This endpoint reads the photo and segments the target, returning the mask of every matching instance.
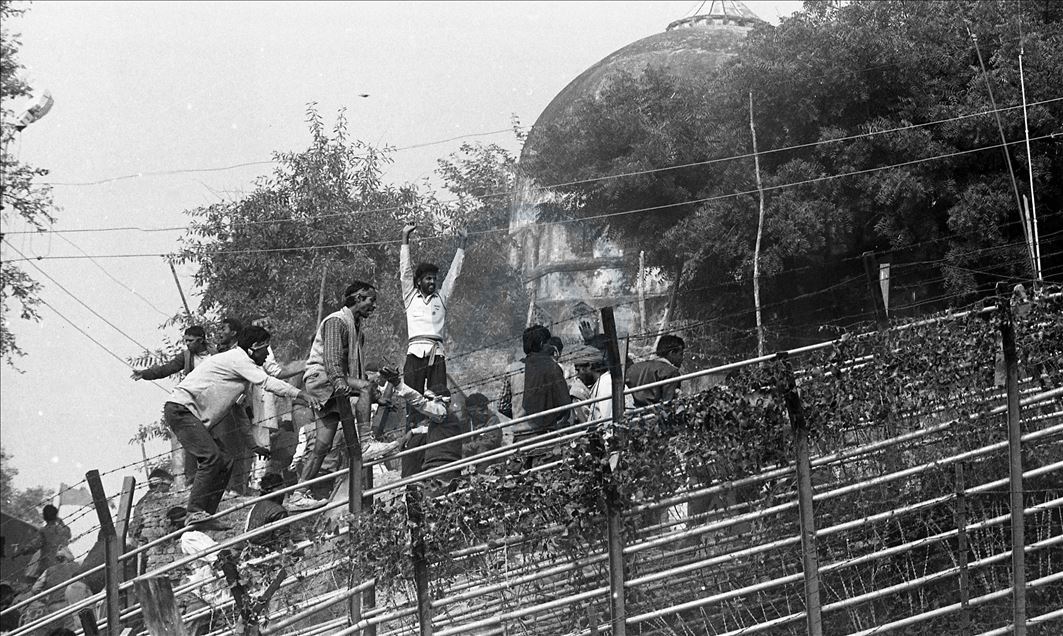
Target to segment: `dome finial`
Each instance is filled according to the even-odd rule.
[[[757,23],[764,22],[740,0],[711,0],[705,10],[705,2],[696,10],[695,15],[677,20],[668,25],[667,30],[672,30],[678,28],[694,28],[710,26],[727,25],[750,27]]]

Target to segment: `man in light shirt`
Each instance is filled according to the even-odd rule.
[[[408,349],[403,374],[404,383],[422,395],[427,388],[447,385],[445,354],[443,347],[446,334],[447,303],[452,294],[463,264],[467,233],[463,230],[458,233],[459,245],[445,279],[439,282],[439,267],[431,263],[420,263],[415,270],[411,267],[409,242],[410,236],[416,229],[415,225],[409,224],[404,227],[400,252],[400,278],[402,295],[408,330]]]
[[[268,354],[270,333],[261,327],[248,327],[241,332],[236,347],[207,359],[186,376],[173,391],[164,408],[164,420],[182,446],[196,458],[197,466],[189,497],[187,525],[197,525],[201,529],[227,529],[219,521],[209,518],[216,512],[233,467],[233,457],[219,436],[215,436],[215,424],[225,417],[241,395],[252,386],[259,386],[275,394],[301,400],[314,409],[320,408],[321,402],[309,394],[268,375],[261,367]],[[248,446],[258,454],[269,453],[248,438]],[[250,439],[250,430],[244,427],[245,432]]]

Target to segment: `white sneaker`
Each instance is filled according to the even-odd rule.
[[[306,491],[296,491],[289,496],[286,507],[290,509],[308,510],[323,506],[328,503],[328,499],[316,499]]]

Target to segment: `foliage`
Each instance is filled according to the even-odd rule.
[[[26,11],[17,8],[8,0],[1,0],[0,5],[0,21],[4,25],[0,30],[0,194],[0,219],[7,227],[19,220],[40,231],[53,221],[54,206],[50,186],[40,183],[39,179],[47,175],[49,171],[20,162],[13,147],[19,133],[15,130],[15,114],[12,110],[12,101],[32,96],[31,88],[18,74],[23,67],[17,58],[20,45],[19,37],[8,30],[13,20]],[[40,284],[14,263],[5,260],[0,267],[0,356],[6,364],[13,366],[16,358],[24,355],[9,327],[9,314],[17,305],[20,319],[39,321]]]
[[[812,2],[776,27],[761,25],[753,29],[737,56],[713,77],[679,77],[657,67],[638,75],[617,74],[598,94],[576,101],[570,114],[534,131],[536,149],[521,166],[541,184],[556,184],[579,202],[558,215],[585,218],[630,250],[646,250],[647,261],[681,281],[680,314],[711,322],[716,333],[727,327],[738,330],[729,346],[741,352],[753,320],[750,279],[757,218],[757,196],[750,141],[750,92],[767,203],[761,266],[765,315],[775,348],[790,347],[816,337],[815,328],[833,322],[849,325],[865,310],[867,294],[860,254],[867,250],[890,254],[896,316],[909,316],[969,302],[1002,277],[1029,278],[1031,271],[1015,200],[994,117],[989,96],[968,27],[976,34],[1007,140],[1022,140],[1024,129],[1017,56],[1023,44],[1031,145],[1045,268],[1057,267],[1063,193],[1063,156],[1051,136],[1063,111],[1052,90],[1063,82],[1063,15],[1054,3],[1039,0],[1018,5],[987,1],[927,2],[877,1]],[[1023,192],[1027,165],[1024,145],[1015,143],[1007,148]],[[648,207],[653,213],[615,214]],[[647,244],[646,235],[662,237]]]
[[[35,524],[40,518],[40,508],[51,499],[55,493],[43,487],[38,486],[23,490],[14,487],[13,482],[14,477],[18,474],[18,470],[11,466],[11,457],[0,448],[0,505],[5,513]]]
[[[621,431],[599,430],[538,453],[533,460],[542,469],[528,473],[525,454],[464,473],[453,490],[431,482],[420,497],[370,506],[353,526],[358,569],[393,591],[410,582],[413,547],[421,532],[436,595],[459,577],[498,576],[498,560],[457,555],[474,545],[506,546],[506,563],[515,555],[531,561],[575,560],[586,565],[567,572],[569,586],[587,590],[587,570],[605,550],[605,500],[624,514],[624,535],[632,542],[645,518],[631,510],[689,489],[733,481],[778,467],[793,467],[793,421],[784,398],[796,382],[805,423],[823,455],[950,421],[954,422],[933,445],[923,440],[842,465],[835,476],[820,470],[818,476],[843,486],[921,464],[936,465],[942,456],[1002,441],[1001,427],[988,426],[987,409],[994,405],[1000,310],[975,307],[965,314],[911,322],[886,332],[850,335],[807,357],[778,360],[732,373],[725,383],[656,408],[642,417],[628,417]],[[1058,387],[1063,349],[1063,299],[1055,286],[1014,310],[1019,355],[1031,377],[1048,387]],[[857,526],[841,536],[825,535],[820,548],[827,564],[931,536],[955,527],[951,511],[943,505]],[[946,461],[941,468],[866,487],[851,497],[816,501],[817,524],[832,524],[883,511],[876,502],[917,502],[950,495],[954,489],[952,465]],[[956,594],[953,580],[943,580],[940,587],[887,597],[855,612],[832,614],[833,630],[850,631],[865,621],[911,614],[938,606]],[[915,563],[927,573],[956,566],[950,544],[931,543],[873,561],[861,576],[871,576],[879,587],[913,578]],[[766,482],[760,492],[738,490],[748,512],[794,501],[792,479]],[[983,484],[1008,474],[1004,453],[989,453],[965,461],[969,484]],[[793,572],[794,557],[782,562],[736,560],[732,566],[757,583]],[[1006,551],[1005,527],[973,525],[970,538],[972,549],[988,554]],[[990,519],[1006,513],[1006,491],[990,491],[971,498],[971,520]],[[1026,460],[1032,466],[1052,462],[1059,444],[1031,445]],[[1026,484],[1042,500],[1059,495],[1050,475]],[[1030,518],[1042,541],[1058,522],[1048,513]],[[826,603],[847,584],[831,571]],[[756,530],[775,539],[794,536],[795,527]],[[1040,572],[1047,562],[1038,554],[1030,557],[1030,567]],[[651,608],[668,605],[650,595]],[[985,628],[995,624],[987,614]]]

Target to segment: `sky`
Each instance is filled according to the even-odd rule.
[[[310,140],[305,121],[306,104],[314,102],[329,125],[345,107],[352,137],[399,148],[385,178],[393,183],[430,179],[438,160],[457,150],[462,141],[494,142],[515,151],[512,117],[529,127],[553,97],[579,73],[622,46],[664,30],[671,21],[693,14],[703,2],[483,2],[473,3],[355,2],[39,2],[5,28],[21,34],[23,75],[37,94],[48,89],[56,101],[48,116],[26,128],[13,146],[19,160],[49,169],[57,209],[54,229],[77,232],[24,235],[25,223],[4,224],[3,258],[42,257],[24,268],[44,285],[40,323],[12,320],[11,327],[27,356],[0,370],[0,441],[17,471],[16,488],[78,483],[91,468],[100,470],[106,492],[114,494],[141,456],[141,447],[127,443],[141,424],[157,421],[172,383],[133,382],[124,360],[177,335],[159,329],[164,320],[181,310],[181,300],[167,264],[160,256],[116,257],[174,252],[187,221],[186,210],[238,196],[269,170],[272,152],[304,149]],[[747,6],[772,23],[800,8],[799,1],[747,2]],[[177,267],[182,286],[196,304],[192,266]],[[179,228],[165,231],[99,231],[114,227]],[[165,451],[169,445],[154,441],[146,447],[149,457]]]

